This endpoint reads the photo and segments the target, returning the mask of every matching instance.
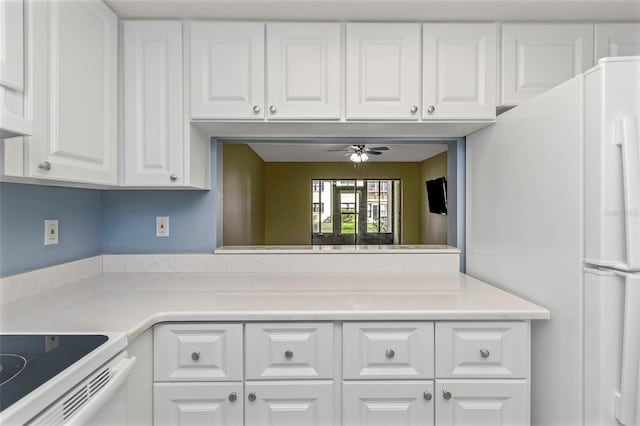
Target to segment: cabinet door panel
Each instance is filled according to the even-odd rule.
[[[596,55],[595,55],[596,61],[604,57],[627,56],[636,56],[640,55],[640,23],[618,23],[614,24],[595,24]]]
[[[329,379],[333,378],[333,360],[334,356],[333,345],[333,323],[261,323],[246,325],[246,379],[281,379],[286,378]]]
[[[370,323],[343,323],[343,378],[348,379],[410,379],[430,378],[434,377],[434,324],[430,322],[374,322]]]
[[[505,24],[502,28],[502,84],[501,89],[502,105],[516,105],[581,73],[594,65],[593,54],[593,25],[583,24]]]
[[[243,350],[242,345],[242,324],[195,324],[183,323],[181,324],[162,324],[154,327],[154,380],[159,381],[234,381],[242,379]]]
[[[343,387],[343,425],[348,426],[382,425],[405,426],[428,426],[434,424],[434,408],[435,402],[433,381],[377,381],[373,382],[344,382]]]
[[[496,24],[425,24],[423,30],[423,119],[470,119],[495,118],[496,90]]]
[[[436,326],[436,378],[526,378],[528,374],[529,356],[529,336],[527,322],[438,322]]]
[[[529,418],[528,385],[525,380],[437,380],[435,393],[436,409],[435,421],[436,425],[463,426],[489,425],[494,426],[528,426],[530,422]]]
[[[24,43],[25,39],[24,0],[4,0],[0,2],[0,85],[18,91],[24,91]]]
[[[183,143],[182,124],[183,120],[182,85],[182,26],[180,22],[142,21],[128,21],[124,25],[124,185],[156,185],[160,186],[177,185],[183,182]]]
[[[196,22],[190,24],[191,102],[191,117],[195,119],[264,119],[264,23],[214,23]]]
[[[388,24],[347,24],[346,58],[347,62],[346,79],[347,98],[346,103],[346,119],[396,119],[417,120],[419,116],[420,78],[420,35],[421,29],[419,24]]]
[[[243,389],[242,382],[236,383],[154,383],[154,413],[153,425],[158,426],[206,426],[210,425],[227,426],[243,426],[243,402],[242,393]],[[229,397],[235,393],[236,399],[232,401]]]
[[[245,426],[298,426],[302,425],[309,426],[326,426],[334,424],[334,383],[330,381],[298,381],[294,382],[245,382],[245,392],[247,400],[245,404]],[[253,402],[248,399],[250,394],[254,394],[256,398]]]
[[[34,91],[34,136],[29,140],[30,154],[30,172],[32,176],[91,183],[117,184],[117,16],[100,0],[69,0],[34,3],[34,43],[34,85],[41,89]],[[51,165],[50,171],[37,166],[47,160]]]
[[[341,24],[309,23],[301,24],[283,23],[281,24],[268,24],[267,29],[268,92],[269,106],[268,113],[269,119],[340,119],[341,104]],[[276,109],[271,112],[271,105]]]

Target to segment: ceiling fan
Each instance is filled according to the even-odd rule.
[[[385,146],[373,147],[369,148],[362,144],[358,145],[349,145],[339,148],[329,149],[330,152],[346,152],[345,156],[348,156],[350,160],[356,163],[361,163],[369,160],[369,155],[380,155],[384,153],[381,151],[387,151],[390,149]]]

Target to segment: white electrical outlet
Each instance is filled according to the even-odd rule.
[[[169,217],[167,216],[160,216],[156,217],[156,236],[159,237],[168,237],[169,235]]]
[[[57,219],[48,219],[44,221],[44,245],[53,245],[58,244],[59,240],[58,221]]]

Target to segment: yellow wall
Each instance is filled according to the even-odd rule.
[[[414,162],[386,163],[367,162],[359,168],[354,168],[353,163],[305,162],[277,163],[265,163],[265,244],[270,245],[287,245],[291,244],[306,245],[311,244],[311,210],[312,198],[311,183],[312,179],[355,178],[364,179],[368,178],[375,179],[380,178],[401,179],[402,244],[417,244],[421,242],[421,227],[420,216],[422,212],[420,191],[424,192],[424,182],[420,182],[421,163]]]
[[[265,163],[247,144],[223,144],[223,245],[260,245],[265,243]]]
[[[447,178],[447,151],[436,156],[430,158],[420,163],[420,199],[421,235],[421,244],[447,244],[447,216],[431,213],[429,212],[428,201],[425,181],[443,176]]]

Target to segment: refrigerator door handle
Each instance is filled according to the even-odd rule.
[[[631,116],[624,116],[616,120],[616,131],[615,140],[616,144],[621,146],[624,202],[625,216],[627,267],[632,270],[640,270],[640,143],[638,135],[638,121],[637,117]]]
[[[615,393],[615,414],[620,423],[626,426],[633,426],[640,423],[636,423],[636,416],[640,416],[636,411],[640,410],[637,404],[640,394],[640,293],[640,275],[615,272],[625,280],[625,291],[622,358],[622,362],[620,374],[620,391]]]

